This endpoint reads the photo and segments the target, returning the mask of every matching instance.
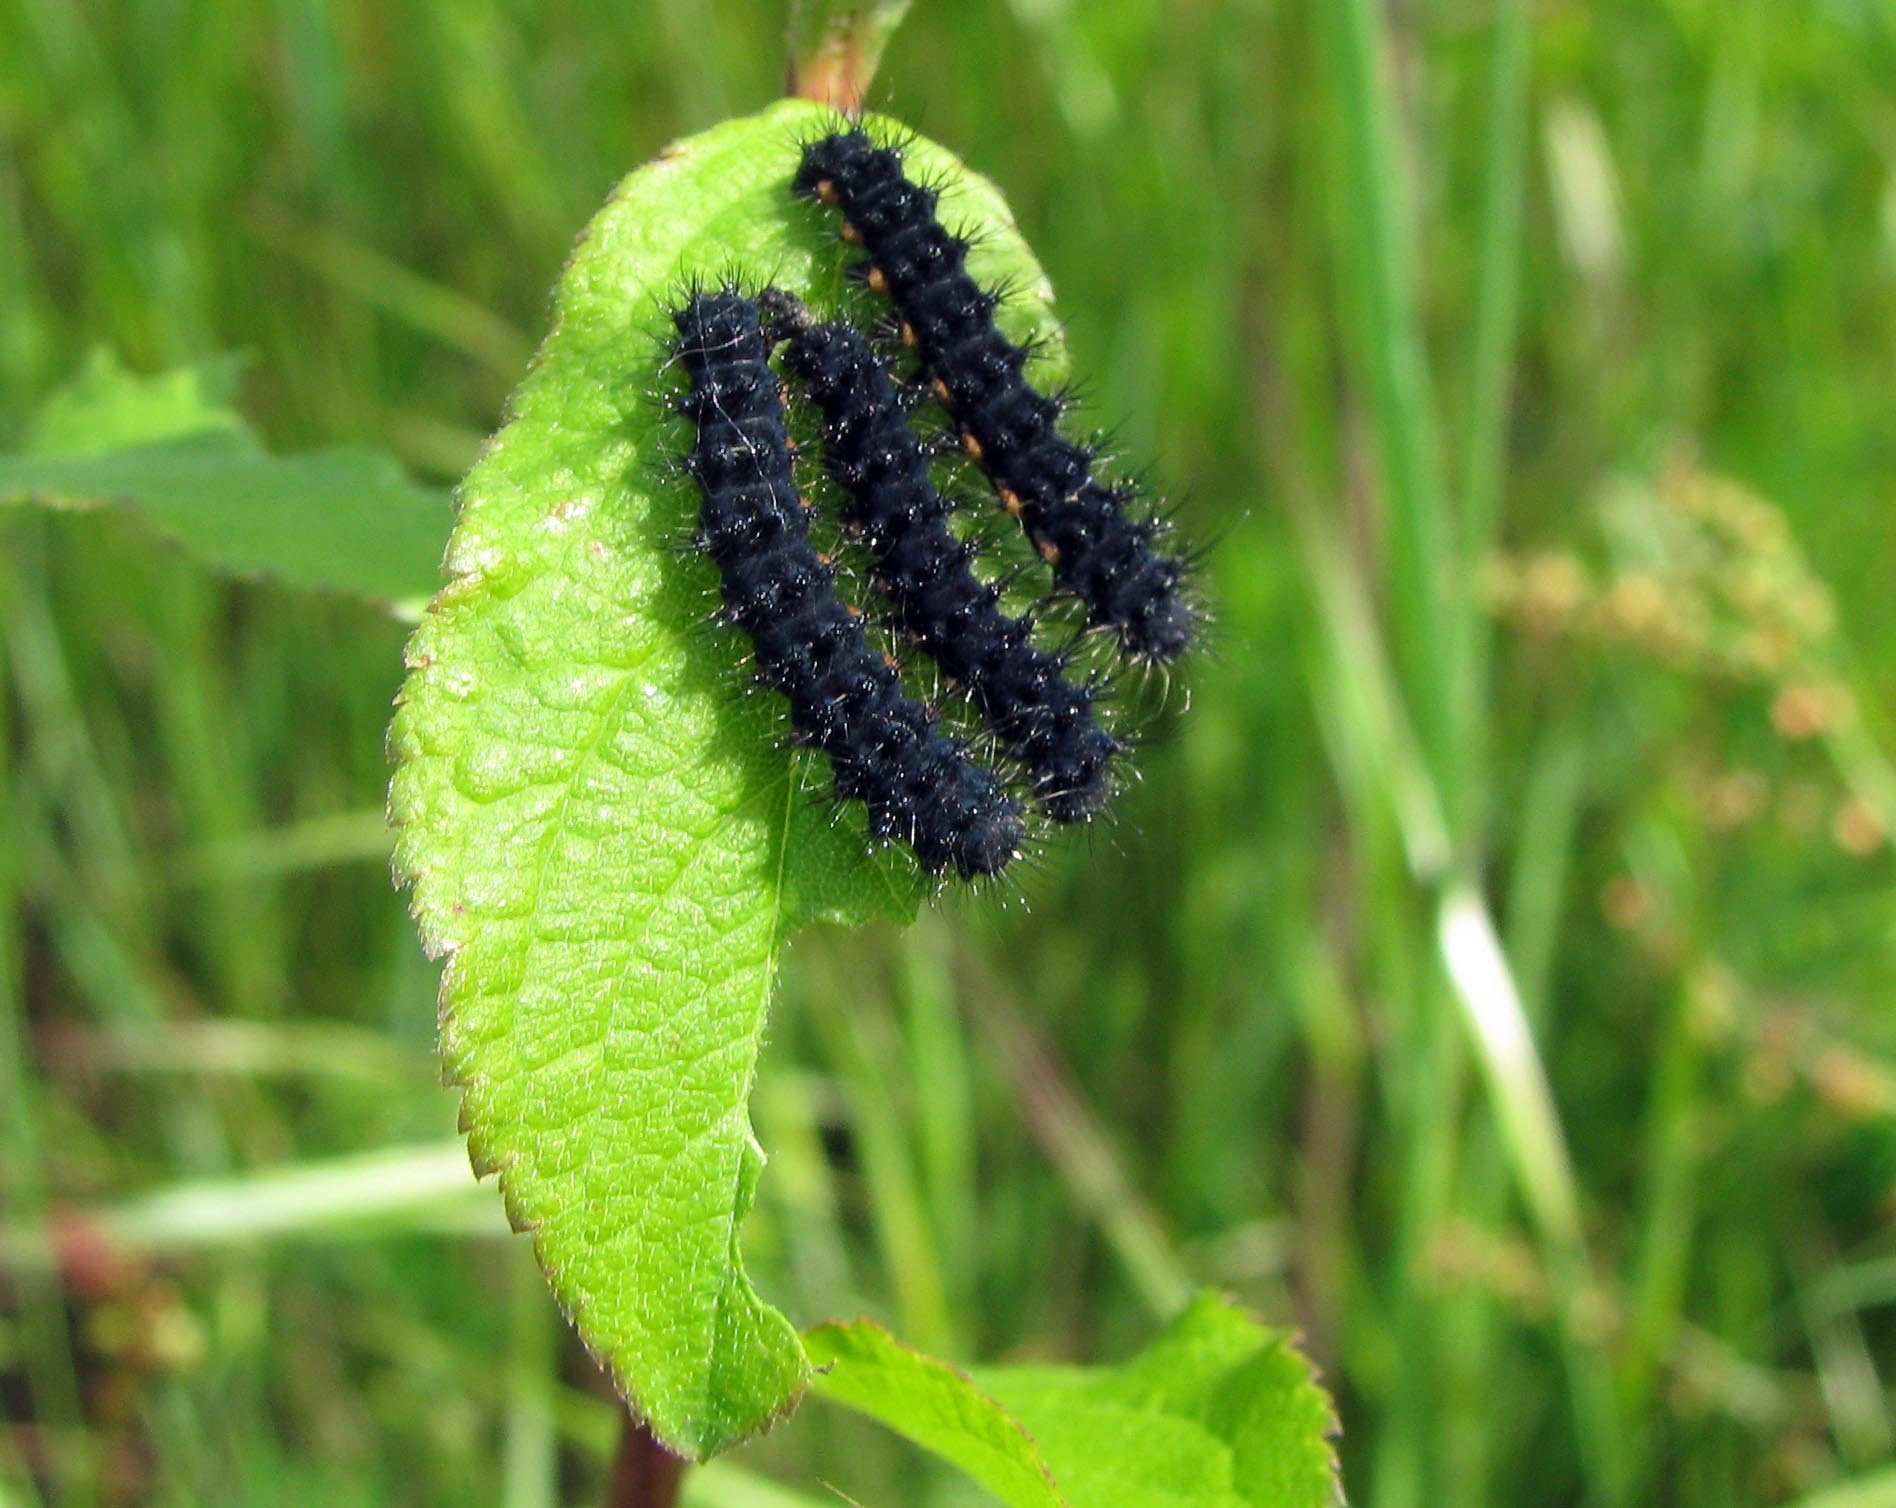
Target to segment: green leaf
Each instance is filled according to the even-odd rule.
[[[582,238],[555,294],[555,326],[500,432],[464,485],[448,559],[451,576],[415,635],[394,735],[399,862],[429,951],[443,957],[442,1053],[479,1171],[497,1173],[514,1222],[531,1232],[557,1296],[634,1407],[675,1451],[701,1458],[756,1432],[796,1403],[809,1367],[795,1330],[750,1288],[737,1241],[763,1161],[746,1110],[779,950],[792,931],[812,921],[909,920],[926,886],[904,850],[866,858],[860,808],[833,813],[820,793],[829,776],[785,753],[782,706],[750,691],[740,638],[707,622],[718,598],[715,568],[689,546],[700,499],[676,466],[691,436],[660,400],[676,390],[669,315],[688,287],[735,276],[752,289],[771,281],[828,310],[844,298],[843,253],[830,217],[788,193],[800,146],[836,118],[807,103],[788,102],[678,144],[625,181]],[[1018,333],[1056,337],[1042,277],[995,192],[937,147],[914,141],[910,162],[948,187],[943,211],[982,235],[976,275],[1026,289],[1007,311]]]
[[[42,458],[85,457],[217,432],[241,432],[242,422],[231,406],[242,362],[228,355],[145,378],[127,372],[110,350],[97,349],[72,381],[45,400],[27,436],[26,454]]]
[[[445,496],[410,483],[392,460],[368,449],[336,448],[280,458],[267,453],[227,405],[237,369],[228,359],[143,379],[127,373],[109,355],[100,354],[41,410],[23,454],[0,456],[0,505],[33,503],[66,509],[120,505],[215,569],[299,588],[334,590],[410,611],[436,589],[449,519]]]
[[[1055,1486],[1037,1443],[1015,1418],[962,1372],[900,1344],[888,1331],[868,1320],[818,1326],[804,1338],[812,1361],[825,1369],[816,1383],[820,1395],[861,1412],[957,1466],[1013,1508],[1064,1508],[1068,1501]]]
[[[976,1381],[1016,1415],[1039,1441],[1056,1478],[1079,1508],[1124,1504],[1276,1508],[1324,1508],[1341,1500],[1330,1437],[1335,1433],[1334,1409],[1305,1359],[1289,1342],[1216,1294],[1199,1297],[1142,1355],[1115,1369],[999,1368],[978,1372]]]
[[[1075,1508],[1326,1508],[1341,1501],[1331,1440],[1335,1426],[1333,1407],[1292,1344],[1214,1294],[1205,1295],[1178,1317],[1146,1352],[1112,1368],[1024,1367],[981,1369],[971,1379],[902,1347],[868,1321],[820,1327],[807,1338],[812,1357],[830,1368],[816,1384],[823,1395],[867,1414],[958,1466],[1014,1508],[1041,1508],[1064,1502]]]

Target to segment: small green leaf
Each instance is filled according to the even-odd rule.
[[[994,1368],[977,1373],[977,1381],[1021,1420],[1040,1442],[1054,1476],[1078,1508],[1171,1504],[1231,1508],[1324,1508],[1341,1501],[1331,1437],[1336,1427],[1333,1405],[1292,1343],[1217,1295],[1204,1295],[1187,1308],[1146,1352],[1117,1368]]]
[[[43,403],[29,431],[25,453],[43,458],[88,456],[218,432],[239,432],[244,425],[231,406],[242,362],[227,355],[145,378],[127,372],[110,350],[96,349],[77,375]]]
[[[708,621],[718,599],[715,567],[689,546],[700,498],[677,466],[690,432],[661,402],[675,391],[669,314],[690,286],[734,277],[751,289],[773,282],[828,310],[844,298],[843,256],[832,217],[788,192],[802,141],[833,127],[835,116],[806,103],[788,102],[678,144],[624,182],[584,235],[556,291],[554,328],[493,443],[463,486],[444,588],[415,636],[394,735],[399,862],[429,951],[443,957],[442,1053],[479,1171],[498,1173],[513,1220],[531,1232],[557,1296],[628,1398],[669,1447],[702,1458],[760,1430],[797,1401],[809,1367],[795,1330],[751,1290],[737,1244],[762,1162],[746,1109],[779,949],[807,921],[909,920],[925,885],[904,850],[866,858],[860,808],[833,813],[819,793],[829,774],[786,753],[783,707],[749,687],[740,638]],[[1006,311],[1018,334],[1056,337],[1041,274],[992,189],[930,143],[913,142],[909,161],[946,187],[943,212],[981,236],[976,276],[1025,290]]]
[[[410,610],[437,588],[449,519],[445,497],[408,481],[392,459],[361,448],[337,448],[284,457],[268,455],[228,406],[236,369],[228,359],[143,379],[127,373],[108,355],[100,355],[66,388],[47,401],[21,454],[0,456],[0,505],[36,503],[56,507],[122,506],[214,568],[299,588],[334,590]]]
[[[813,1358],[829,1366],[816,1385],[823,1395],[867,1414],[966,1471],[1013,1508],[1041,1508],[1064,1502],[1075,1508],[1327,1508],[1341,1501],[1331,1440],[1335,1427],[1334,1409],[1301,1355],[1286,1341],[1216,1295],[1205,1295],[1181,1314],[1146,1352],[1117,1368],[1025,1367],[980,1369],[971,1379],[903,1347],[867,1321],[820,1327],[806,1339]]]
[[[900,1345],[885,1329],[865,1319],[850,1323],[818,1326],[804,1338],[812,1362],[826,1369],[816,1384],[821,1395],[869,1416],[957,1466],[1013,1508],[1063,1508],[1068,1501],[1054,1485],[1037,1444],[1017,1420],[962,1373],[942,1362]]]

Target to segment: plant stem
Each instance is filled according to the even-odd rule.
[[[604,1501],[604,1508],[672,1508],[677,1500],[685,1462],[664,1449],[645,1426],[628,1411],[624,1413],[619,1447],[614,1461]]]
[[[787,94],[824,103],[849,112],[859,112],[883,51],[909,7],[910,0],[794,0],[787,37],[788,67]]]
[[[1463,581],[1474,582],[1494,545],[1500,515],[1513,358],[1517,339],[1531,53],[1529,0],[1502,0],[1496,9],[1485,177],[1485,189],[1473,347],[1471,392],[1460,513]],[[1458,724],[1473,733],[1466,755],[1476,765],[1469,788],[1485,789],[1486,740],[1481,734],[1478,709],[1486,699],[1491,632],[1486,616],[1472,608],[1458,620],[1466,636]],[[1483,814],[1474,813],[1470,826],[1478,832]]]
[[[1338,0],[1322,8],[1342,155],[1342,233],[1355,346],[1366,370],[1370,420],[1381,476],[1387,551],[1385,573],[1391,635],[1401,686],[1452,832],[1459,832],[1461,737],[1454,720],[1463,703],[1454,616],[1465,611],[1429,368],[1421,328],[1408,174],[1398,156],[1394,79],[1382,0]]]
[[[977,1022],[995,1057],[1013,1082],[1015,1096],[1031,1135],[1066,1183],[1076,1205],[1094,1219],[1150,1314],[1162,1321],[1171,1319],[1188,1302],[1196,1286],[1190,1270],[1165,1233],[1150,1203],[1139,1191],[1110,1134],[1084,1098],[1057,1051],[1026,1018],[999,981],[979,974],[965,996],[975,1005]]]

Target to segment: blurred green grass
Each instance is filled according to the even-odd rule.
[[[1214,643],[1170,704],[1123,823],[1052,856],[1024,906],[952,905],[907,935],[806,936],[791,953],[755,1111],[772,1163],[748,1247],[763,1290],[803,1320],[867,1309],[949,1357],[1118,1356],[1191,1284],[1216,1281],[1305,1335],[1340,1397],[1351,1500],[1371,1505],[1794,1502],[1889,1462],[1896,1346],[1896,936],[1885,785],[1896,656],[1896,12],[1875,0],[1449,5],[1021,1],[917,6],[886,56],[877,98],[998,179],[1053,277],[1093,401],[1213,550]],[[0,1273],[0,1480],[25,1502],[594,1502],[613,1424],[518,1250],[471,1203],[390,1208],[355,1225],[306,1206],[298,1232],[243,1236],[285,1178],[340,1162],[373,1190],[389,1171],[357,1154],[439,1144],[454,1126],[431,1072],[432,980],[387,877],[376,818],[402,630],[356,609],[217,584],[112,518],[1,519],[0,1196],[8,1219],[209,1186],[162,1255]],[[501,412],[572,236],[625,169],[780,87],[779,7],[278,0],[18,0],[0,16],[0,445],[98,344],[149,370],[233,348],[252,355],[245,407],[279,445],[369,440],[434,479],[456,476]],[[1452,879],[1478,883],[1496,912],[1575,1170],[1580,1241],[1566,1241],[1473,1052],[1432,932]],[[738,1464],[875,1502],[963,1500],[894,1447],[812,1408]],[[1761,496],[1752,543],[1721,553],[1697,512],[1714,474]],[[1774,649],[1767,602],[1808,568],[1836,626]],[[1440,798],[1444,867],[1418,869],[1402,769]],[[1736,662],[1676,637],[1704,602],[1727,608]],[[755,1477],[705,1474],[704,1501],[754,1502]],[[1500,577],[1497,618],[1460,610]]]

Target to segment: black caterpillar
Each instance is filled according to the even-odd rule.
[[[845,239],[868,250],[870,286],[889,294],[941,400],[954,417],[969,454],[986,470],[1003,503],[1051,565],[1057,585],[1082,601],[1093,624],[1111,628],[1132,657],[1162,663],[1177,659],[1193,638],[1194,614],[1184,589],[1185,562],[1153,548],[1158,525],[1127,516],[1134,489],[1102,482],[1093,475],[1094,453],[1058,433],[1061,403],[1036,391],[1022,375],[1029,353],[1005,338],[992,318],[999,295],[982,291],[964,270],[969,243],[946,230],[936,216],[937,192],[906,179],[897,150],[882,148],[858,127],[807,144],[792,186],[797,193],[842,209]]]
[[[887,369],[864,337],[848,325],[818,322],[788,294],[768,293],[761,299],[774,333],[788,338],[784,363],[822,415],[827,466],[849,498],[845,519],[859,529],[876,558],[875,586],[893,605],[896,622],[970,698],[1002,745],[1025,766],[1039,806],[1056,821],[1075,822],[1094,816],[1112,796],[1111,764],[1121,745],[1093,717],[1094,692],[1067,679],[1065,658],[1034,646],[1031,622],[1002,612],[999,587],[983,583],[970,568],[976,552],[949,529],[951,508],[930,479],[927,450],[911,428]]]
[[[905,694],[895,668],[869,645],[859,615],[837,597],[832,569],[807,540],[807,511],[796,489],[778,379],[770,367],[758,304],[728,288],[694,295],[675,315],[679,356],[692,384],[679,408],[697,424],[697,439],[687,465],[702,491],[701,540],[721,571],[724,608],[752,640],[760,681],[788,697],[797,736],[830,755],[837,797],[864,801],[873,836],[904,840],[931,874],[953,870],[965,879],[996,873],[1018,856],[1025,836],[1022,810],[994,773],[970,761],[961,742],[934,729],[928,709]]]

